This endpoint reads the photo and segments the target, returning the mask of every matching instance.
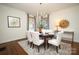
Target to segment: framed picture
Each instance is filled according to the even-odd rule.
[[[8,28],[20,28],[20,18],[18,17],[11,16],[7,16],[8,26]]]

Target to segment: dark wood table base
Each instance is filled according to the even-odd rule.
[[[44,47],[46,51],[48,44],[48,40],[54,37],[54,35],[45,34],[47,35],[45,35],[41,34],[40,36],[43,40],[44,38]]]

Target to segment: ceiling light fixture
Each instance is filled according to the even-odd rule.
[[[42,4],[41,2],[40,5]]]

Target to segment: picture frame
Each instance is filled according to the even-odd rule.
[[[20,18],[18,17],[11,16],[7,16],[8,26],[8,28],[20,28],[21,26],[20,22]]]

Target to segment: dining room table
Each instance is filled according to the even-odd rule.
[[[48,40],[49,40],[55,37],[54,33],[43,33],[45,34],[41,33],[40,33],[39,37],[43,39],[44,41],[44,48],[46,51],[48,44]]]

